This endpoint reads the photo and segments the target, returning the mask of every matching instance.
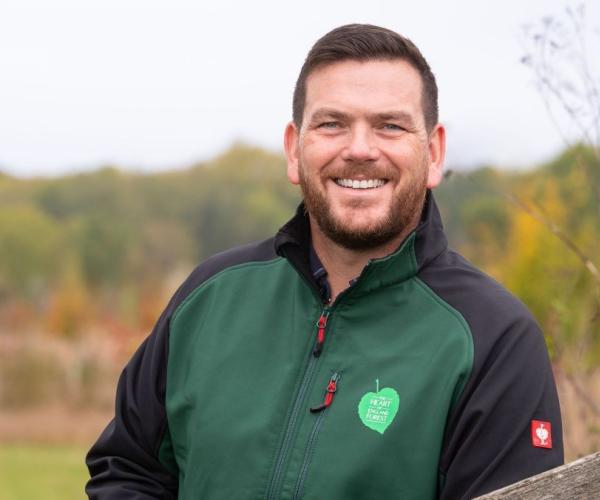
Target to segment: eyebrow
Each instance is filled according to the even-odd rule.
[[[370,118],[381,121],[398,121],[410,125],[414,125],[414,121],[412,115],[407,112],[403,111],[395,111],[391,112],[376,113],[369,115]]]
[[[397,121],[402,123],[409,127],[415,128],[414,119],[410,113],[403,111],[388,111],[390,112],[375,113],[371,113],[367,115],[370,121],[378,122],[389,121]],[[321,108],[316,110],[310,118],[310,123],[319,122],[325,120],[348,120],[350,115],[341,111],[329,108]]]
[[[345,120],[349,118],[349,114],[334,109],[328,108],[321,108],[316,110],[310,118],[310,123],[319,122],[325,120]]]

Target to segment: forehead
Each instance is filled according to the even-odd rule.
[[[324,65],[315,69],[307,78],[304,119],[320,108],[327,107],[350,113],[404,111],[415,115],[415,118],[422,117],[422,107],[421,103],[422,85],[420,74],[411,64],[403,60],[378,60],[360,61],[349,60]]]

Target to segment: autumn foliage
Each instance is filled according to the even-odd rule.
[[[148,334],[172,292],[199,261],[217,251],[271,235],[295,210],[300,194],[286,180],[283,156],[238,144],[216,159],[183,170],[154,174],[131,173],[108,167],[94,172],[47,179],[21,179],[0,175],[0,405],[32,404],[49,391],[59,399],[84,404],[111,404],[113,386],[101,383],[104,372],[116,373],[144,336]],[[577,255],[532,213],[539,214],[556,226],[596,264],[600,253],[600,168],[592,151],[579,145],[563,152],[550,162],[525,171],[514,172],[490,167],[450,175],[436,192],[451,245],[506,286],[530,307],[543,329],[556,366],[567,374],[591,371],[600,365],[600,314],[598,284]],[[35,374],[21,390],[5,381],[29,374]],[[39,350],[40,337],[53,347],[45,353]],[[10,361],[20,357],[27,362],[17,363]]]

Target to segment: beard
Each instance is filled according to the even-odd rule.
[[[417,224],[423,208],[427,187],[427,170],[423,164],[415,175],[399,192],[395,192],[387,212],[381,217],[367,226],[355,227],[348,221],[335,215],[324,191],[319,188],[320,179],[309,179],[301,163],[299,169],[300,186],[302,191],[306,210],[325,236],[337,244],[347,249],[354,250],[367,250],[376,248],[386,244],[403,234],[406,236]],[[398,173],[395,169],[384,169],[370,165],[356,163],[347,165],[338,172],[326,174],[328,178],[350,178],[363,173],[366,177],[388,179],[388,182],[397,181]],[[354,208],[360,208],[358,203]]]

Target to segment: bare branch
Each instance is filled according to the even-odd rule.
[[[538,210],[529,206],[514,194],[509,192],[500,192],[500,194],[506,198],[512,203],[540,222],[558,238],[567,248],[573,252],[584,265],[600,286],[600,272],[594,263],[579,247],[575,242],[571,239],[551,220]]]

